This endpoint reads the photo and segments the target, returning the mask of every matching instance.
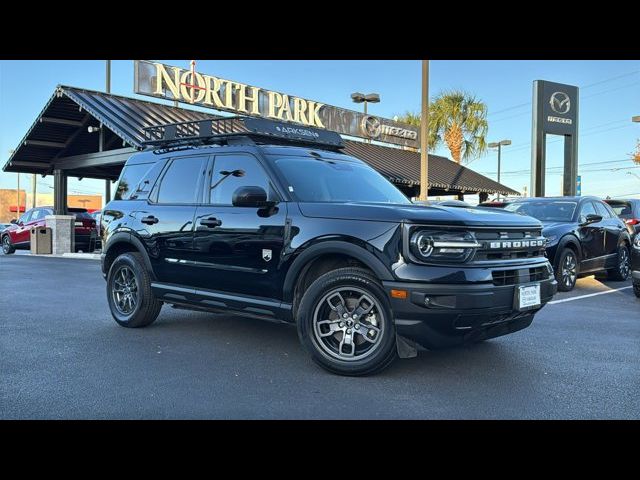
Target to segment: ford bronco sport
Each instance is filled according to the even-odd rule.
[[[115,197],[102,211],[102,270],[107,282],[107,298],[115,322],[126,327],[144,327],[155,321],[163,303],[194,309],[232,313],[297,324],[298,337],[315,362],[329,371],[345,375],[366,375],[382,370],[397,357],[414,357],[419,346],[431,349],[479,341],[511,333],[529,326],[535,315],[555,294],[557,286],[551,266],[545,257],[540,222],[527,216],[469,208],[413,205],[393,184],[360,160],[341,153],[342,139],[337,133],[259,119],[235,117],[223,119],[163,125],[146,129],[148,148],[131,156],[121,174]]]

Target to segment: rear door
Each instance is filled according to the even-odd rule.
[[[621,219],[610,211],[603,202],[594,201],[597,213],[603,217],[603,224],[605,240],[604,255],[610,255],[606,260],[607,266],[615,267],[617,263],[616,256],[621,234],[626,230],[626,227]]]
[[[600,269],[604,266],[605,244],[605,235],[604,220],[584,226],[579,226],[578,228],[582,249],[581,271],[590,271]],[[589,200],[584,202],[580,208],[578,222],[582,223],[586,221],[586,217],[590,214],[597,215],[597,211],[593,202]]]
[[[193,221],[205,174],[209,155],[177,156],[169,160],[145,203],[146,207],[131,213],[136,218],[137,234],[145,243],[155,275],[160,282],[189,286],[194,284]]]
[[[203,204],[198,207],[195,222],[194,247],[197,256],[199,273],[195,278],[196,285],[203,289],[230,292],[279,300],[282,293],[281,269],[279,264],[283,247],[286,216],[286,203],[280,203],[271,213],[263,209],[232,206],[232,197],[237,188],[244,186],[258,186],[266,190],[269,200],[280,200],[269,176],[258,159],[250,153],[216,154],[204,189]],[[234,171],[241,172],[236,176],[228,174]]]

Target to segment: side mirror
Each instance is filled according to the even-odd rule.
[[[603,217],[599,215],[591,214],[586,215],[586,219],[582,224],[581,222],[581,226],[584,226],[602,221]]]
[[[12,219],[11,218],[10,223],[15,225],[16,223],[17,225],[17,219]]]
[[[235,190],[232,197],[232,202],[233,206],[242,207],[247,207],[260,208],[269,207],[275,205],[275,202],[269,201],[267,199],[267,194],[265,190],[258,186],[243,186]]]

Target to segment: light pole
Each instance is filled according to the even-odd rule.
[[[511,144],[511,140],[506,139],[498,142],[489,143],[488,146],[490,148],[498,148],[498,159],[497,182],[500,183],[501,163],[501,146],[507,146]],[[498,191],[497,198],[500,199],[500,194]]]
[[[375,93],[371,93],[366,95],[359,92],[355,92],[351,94],[352,101],[355,103],[364,103],[364,112],[365,116],[368,115],[368,111],[367,107],[368,103],[380,103],[380,98],[379,94]],[[372,139],[367,139],[366,142],[370,143]]]
[[[420,130],[420,153],[421,157],[420,168],[420,190],[419,199],[425,201],[428,199],[428,142],[429,120],[429,60],[422,60],[421,105]]]
[[[351,94],[352,101],[355,103],[364,103],[364,114],[366,115],[368,114],[367,109],[367,103],[380,103],[380,98],[379,94],[375,93],[371,93],[366,95],[359,92],[355,92]]]

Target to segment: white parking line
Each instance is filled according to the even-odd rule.
[[[553,301],[548,302],[548,304],[555,304],[567,302],[580,299],[601,295],[608,294],[628,289],[633,288],[633,286],[628,286],[626,287],[600,292],[573,297],[570,298]]]

